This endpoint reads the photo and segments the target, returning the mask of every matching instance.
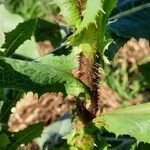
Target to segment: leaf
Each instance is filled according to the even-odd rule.
[[[42,63],[43,64],[47,64],[47,65],[51,63],[51,62],[55,62],[55,67],[60,68],[64,70],[69,73],[72,73],[73,70],[78,68],[79,67],[79,63],[78,59],[80,52],[80,50],[76,47],[74,47],[71,53],[68,55],[67,56],[63,55],[57,56],[56,54],[56,56],[52,54],[47,55],[39,58],[35,60]]]
[[[84,17],[80,25],[73,35],[70,38],[70,44],[74,45],[78,45],[81,43],[86,43],[91,44],[94,49],[95,52],[95,44],[102,53],[104,46],[104,38],[106,29],[107,21],[108,23],[108,18],[110,14],[116,3],[116,0],[111,0],[108,2],[107,0],[101,1],[103,0],[94,0],[96,1],[87,0],[86,8],[84,12]]]
[[[5,54],[6,56],[10,56],[22,43],[28,39],[30,39],[35,28],[36,22],[37,24],[37,19],[31,19],[33,20],[29,20],[19,24],[14,30],[10,32],[5,34],[5,42],[3,46],[1,47],[3,48],[7,49],[5,50]]]
[[[108,22],[109,17],[114,7],[116,6],[117,0],[110,0],[109,2],[106,0],[103,2],[103,9],[105,13],[102,14],[101,20],[102,26],[101,24],[102,29],[104,25],[105,29]]]
[[[135,146],[136,146],[134,150],[149,150],[150,148],[150,144],[146,143],[142,143],[144,142],[140,143],[137,145],[136,143]]]
[[[5,36],[1,28],[1,25],[0,28],[0,47],[4,44],[5,40]]]
[[[0,88],[0,101],[3,101],[4,99],[4,89],[2,88]]]
[[[91,25],[89,24],[94,23],[96,27],[96,18],[98,15],[98,14],[100,11],[104,13],[102,6],[102,2],[101,0],[97,0],[91,1],[92,0],[87,0],[86,8],[84,12],[84,16],[83,20],[75,33],[75,34],[79,34],[82,30],[88,27],[88,25]]]
[[[75,148],[78,149],[87,150],[85,149],[90,150],[95,148],[93,147],[97,144],[95,144],[93,135],[84,133],[84,131],[77,132],[76,130],[72,130],[72,131],[69,135],[65,136],[67,137],[67,142],[70,146]]]
[[[35,39],[37,42],[42,41],[43,41],[47,40],[51,42],[54,47],[56,47],[60,45],[62,40],[62,39],[59,26],[53,23],[46,21],[47,20],[38,19],[38,22],[34,33]]]
[[[23,0],[19,1],[19,4],[17,0],[2,0],[5,5],[6,8],[11,12],[16,14],[20,14],[24,19],[25,17],[25,20],[31,19],[32,18],[43,17],[43,18],[51,12],[51,8],[50,1],[44,0],[40,1],[42,0]]]
[[[41,123],[36,123],[38,124],[31,125],[25,129],[19,132],[13,133],[13,138],[14,142],[10,145],[9,146],[9,150],[13,150],[17,149],[17,147],[21,144],[27,144],[33,140],[33,139],[41,136],[43,129],[43,124]]]
[[[23,22],[23,18],[20,16],[16,14],[13,14],[8,11],[3,4],[0,4],[0,25],[3,31],[5,32],[9,32],[13,29],[19,24],[17,23]]]
[[[81,21],[81,20],[78,8],[77,7],[77,1],[75,0],[53,0],[55,4],[59,6],[61,11],[61,15],[62,13],[64,20],[69,24],[67,25],[73,26],[77,28],[79,25]]]
[[[22,56],[26,59],[24,60],[28,60],[25,58],[28,58],[32,60],[37,58],[40,57],[38,50],[38,47],[36,42],[34,38],[35,37],[31,37],[31,40],[27,40],[20,46],[19,47],[15,52],[15,54],[19,54],[19,56]]]
[[[20,91],[15,90],[17,91],[10,89],[4,89],[3,93],[6,94],[3,96],[6,96],[2,99],[4,99],[3,102],[0,112],[0,123],[4,124],[3,125],[3,127],[4,129],[6,125],[7,127],[7,125],[11,111],[11,109],[22,95],[23,93],[24,92]]]
[[[114,133],[117,135],[115,136],[124,135],[129,135],[132,137],[136,138],[138,142],[142,142],[141,141],[145,142],[150,143],[150,136],[149,138],[150,132],[150,103],[146,103],[144,104],[140,104],[135,106],[131,106],[123,108],[116,110],[111,113],[100,116],[94,119],[94,124],[99,128],[103,127],[110,132]]]
[[[91,150],[96,149],[103,150],[107,150],[108,146],[108,145],[105,141],[104,139],[100,138],[99,132],[99,128],[98,128],[91,122],[89,123],[84,127],[78,127],[81,129],[76,129],[71,131],[68,135],[66,135],[68,145],[73,146],[71,147],[76,147],[78,149],[89,150],[93,149]]]
[[[143,80],[143,83],[142,84],[147,88],[149,88],[150,86],[150,62],[144,64],[142,64],[138,66],[139,70],[139,72]]]
[[[55,59],[49,60],[49,64],[32,61],[24,61],[12,59],[10,58],[0,57],[0,66],[3,70],[0,70],[0,81],[1,87],[10,88],[21,89],[26,91],[30,91],[30,90],[35,92],[42,93],[49,91],[49,92],[56,91],[56,92],[61,91],[61,92],[74,95],[79,96],[79,94],[86,94],[88,93],[86,88],[80,81],[73,77],[72,73],[71,72],[67,67],[68,64],[65,64],[65,67],[61,57]],[[58,61],[60,62],[58,64],[57,60]]]
[[[109,26],[110,30],[117,34],[118,36],[130,38],[133,37],[139,38],[144,37],[148,39],[150,38],[150,28],[149,24],[150,20],[149,13],[150,15],[150,4],[149,0],[140,0],[142,1],[136,0],[124,0],[126,1],[119,0],[116,8],[113,12],[112,15],[109,20]]]
[[[86,8],[84,12],[83,19],[80,25],[75,32],[69,39],[69,44],[77,46],[81,49],[83,58],[84,59],[80,58],[80,70],[78,71],[82,72],[83,76],[80,76],[80,79],[89,87],[91,87],[91,85],[94,87],[91,83],[92,83],[92,79],[91,79],[93,71],[93,66],[95,62],[95,54],[98,50],[100,54],[101,52],[102,54],[105,45],[104,44],[104,37],[106,29],[106,24],[108,20],[108,17],[111,11],[115,4],[116,0],[106,1],[98,0],[90,1],[92,0],[87,0]],[[108,8],[110,9],[106,9],[107,8],[106,5],[110,6]],[[104,12],[104,8],[106,11],[107,12]]]
[[[83,19],[80,25],[72,36],[70,37],[69,42],[72,45],[79,46],[79,47],[83,53],[83,59],[84,57],[87,62],[85,63],[89,66],[84,66],[84,62],[83,64],[80,64],[80,71],[83,70],[85,70],[83,74],[85,74],[82,81],[83,82],[87,85],[90,86],[91,82],[91,78],[92,74],[91,75],[92,70],[92,66],[93,66],[95,50],[96,46],[97,36],[97,26],[96,17],[98,17],[100,11],[102,11],[102,1],[98,0],[90,1],[92,0],[87,0],[86,7],[83,15]]]
[[[97,46],[99,50],[100,53],[103,53],[105,49],[110,42],[108,38],[105,36],[107,29],[108,19],[114,7],[116,6],[117,0],[110,0],[109,2],[106,0],[104,0],[103,3],[103,9],[105,13],[100,12],[102,13],[100,13],[98,18],[97,19],[98,29],[97,33],[98,31],[97,35],[98,37],[97,42],[98,40],[97,45]]]
[[[0,148],[1,150],[5,150],[7,146],[10,142],[8,135],[5,134],[5,133],[1,133],[3,134],[0,134]]]
[[[102,2],[100,0],[96,0],[92,1],[91,0],[87,0],[86,7],[85,11],[84,12],[83,19],[79,26],[73,35],[71,36],[70,41],[71,44],[76,45],[82,42],[83,41],[84,43],[88,43],[93,41],[96,39],[92,37],[95,36],[96,38],[95,31],[97,26],[96,17],[98,17],[99,14],[97,14],[101,11],[103,11],[102,8]],[[90,27],[88,26],[91,25]],[[91,39],[89,40],[87,39]],[[88,41],[85,41],[86,40]],[[92,39],[92,41],[91,40]]]

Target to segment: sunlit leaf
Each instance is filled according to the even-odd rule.
[[[4,44],[5,40],[5,36],[3,31],[2,30],[0,25],[0,47]]]
[[[9,32],[16,27],[19,23],[23,22],[23,18],[20,16],[16,14],[13,14],[8,11],[3,4],[0,4],[0,25],[3,31],[5,32]]]
[[[95,125],[100,128],[103,127],[110,132],[115,133],[116,136],[123,135],[129,135],[132,137],[136,138],[138,142],[145,142],[150,143],[150,137],[149,139],[150,131],[150,103],[146,103],[144,104],[139,104],[139,105],[122,108],[105,115],[100,116],[95,119],[94,120]]]
[[[69,59],[63,59],[65,58],[63,57],[58,57],[51,59],[49,59],[49,64],[43,62],[33,61],[24,61],[8,58],[1,57],[0,60],[0,67],[2,68],[0,71],[0,81],[1,87],[10,88],[21,89],[27,91],[34,91],[39,93],[43,93],[49,91],[49,92],[54,91],[59,92],[57,91],[62,91],[63,93],[72,94],[77,96],[81,93],[83,94],[87,93],[87,89],[86,88],[78,79],[74,78],[73,74],[72,74],[68,64]],[[72,57],[70,57],[70,61],[72,61]]]
[[[81,20],[78,8],[77,7],[77,1],[75,0],[53,0],[55,4],[59,6],[60,7],[61,13],[62,14],[65,21],[71,26],[78,27],[81,21]]]
[[[33,19],[33,20],[26,21],[22,23],[21,23],[12,31],[8,33],[6,33],[5,38],[5,42],[2,48],[3,48],[7,49],[5,51],[5,55],[8,56],[12,54],[22,43],[28,39],[30,39],[32,35],[35,28],[36,22],[37,24],[37,19]]]

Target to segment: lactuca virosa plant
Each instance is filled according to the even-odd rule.
[[[72,31],[73,33],[65,40],[65,45],[61,51],[56,50],[54,53],[31,60],[24,60],[15,53],[18,47],[25,41],[33,36],[34,36],[36,41],[40,41],[41,27],[46,22],[43,20],[38,18],[25,21],[19,24],[15,29],[10,32],[5,34],[5,43],[2,46],[5,52],[1,52],[0,61],[0,74],[1,94],[4,100],[1,109],[1,114],[0,118],[1,126],[1,137],[5,142],[2,148],[9,149],[17,149],[18,146],[22,144],[26,144],[35,138],[41,135],[43,128],[43,123],[38,123],[30,126],[22,131],[14,133],[8,131],[7,123],[9,118],[11,106],[14,106],[20,95],[24,92],[33,91],[41,95],[47,92],[61,92],[65,95],[71,95],[75,97],[76,101],[76,106],[73,120],[74,124],[74,129],[66,138],[68,142],[60,147],[71,149],[105,149],[109,146],[107,144],[100,135],[100,130],[104,129],[115,134],[117,136],[124,135],[128,135],[135,138],[139,142],[145,142],[150,143],[150,123],[149,121],[150,117],[149,113],[150,109],[149,103],[123,108],[104,114],[101,111],[100,104],[101,102],[99,90],[101,77],[100,72],[105,62],[104,53],[108,46],[112,41],[108,35],[107,25],[108,23],[108,19],[113,9],[118,1],[114,0],[106,1],[108,0],[81,0],[77,1],[73,0],[53,0],[53,3],[58,6],[65,22]],[[59,26],[49,23],[52,34],[50,37],[52,44],[57,47],[60,42],[56,42],[55,38],[61,39],[59,30]],[[5,101],[5,97],[4,92],[6,88],[13,89],[17,94],[13,97],[14,101]],[[2,43],[4,38],[4,36],[0,36],[3,38]]]

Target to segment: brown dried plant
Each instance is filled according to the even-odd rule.
[[[16,132],[25,128],[30,125],[35,123],[42,122],[46,125],[47,125],[54,121],[64,114],[65,113],[69,111],[70,107],[69,107],[71,103],[69,103],[69,99],[70,100],[73,98],[71,96],[64,99],[63,94],[59,92],[60,93],[47,93],[43,94],[39,99],[37,93],[29,92],[28,93],[24,95],[24,97],[19,100],[16,104],[16,106],[11,109],[12,114],[11,114],[8,122],[9,130],[9,131],[14,132]]]
[[[101,113],[106,113],[118,108],[122,107],[121,100],[121,99],[118,94],[109,87],[106,83],[102,83],[99,87],[99,92],[98,90],[99,94],[99,98],[100,100],[99,104],[100,110],[103,112]]]
[[[124,63],[122,62],[126,59],[128,63],[132,65],[135,64],[139,63],[145,56],[150,55],[150,48],[149,41],[145,39],[141,38],[138,40],[134,38],[131,38],[127,43],[126,42],[122,48],[121,47],[118,53],[118,59],[119,63]]]

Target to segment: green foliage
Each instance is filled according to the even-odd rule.
[[[54,47],[59,46],[62,39],[59,27],[53,23],[51,23],[47,21],[40,19],[32,19],[30,20],[29,20],[19,24],[14,30],[10,32],[5,34],[5,43],[4,43],[4,36],[3,33],[1,31],[1,35],[3,35],[3,36],[0,37],[2,38],[1,40],[4,44],[2,48],[6,49],[5,52],[5,56],[9,56],[14,53],[17,48],[27,40],[30,39],[34,32],[35,39],[38,43],[40,41],[44,41],[46,40],[51,41],[51,42]]]
[[[150,87],[150,77],[149,79],[150,75],[150,70],[149,72],[150,68],[150,62],[147,62],[147,63],[139,65],[139,71],[143,80],[143,85],[148,88]]]
[[[30,20],[22,23],[17,26],[16,29],[8,33],[6,33],[5,44],[4,43],[3,48],[7,49],[5,51],[5,56],[9,56],[22,44],[25,40],[30,39],[30,38],[32,35],[32,34],[34,31],[37,21],[37,19],[33,19],[35,20]]]
[[[0,29],[0,47],[4,44],[5,40],[5,36],[1,28]]]
[[[67,69],[67,63],[66,66],[63,66],[65,60],[60,57],[52,60],[53,61],[49,60],[49,64],[44,64],[44,61],[43,63],[37,62],[31,61],[33,62],[17,60],[9,58],[1,57],[0,60],[1,73],[0,76],[1,87],[8,88],[23,89],[21,90],[29,91],[31,90],[36,92],[43,93],[47,91],[60,91],[65,92],[68,94],[72,94],[78,96],[82,93],[82,94],[86,93],[87,96],[87,92],[84,85],[79,81],[73,77],[72,73],[67,71],[68,70],[64,70],[64,68]],[[59,60],[59,63],[56,62]],[[57,67],[60,66],[60,68]]]
[[[28,143],[33,139],[41,136],[43,129],[43,125],[42,123],[39,123],[32,125],[25,129],[19,132],[13,134],[13,143],[11,143],[8,147],[10,150],[14,150],[18,148],[17,147],[21,144],[26,144]]]
[[[70,144],[70,148],[74,148],[75,150],[78,149],[89,150],[93,149],[100,150],[106,150],[108,149],[108,145],[104,139],[100,137],[99,127],[98,129],[93,122],[89,122],[91,123],[88,123],[85,127],[80,130],[72,130],[72,131],[69,135],[65,136],[67,137],[67,142],[69,146]]]
[[[112,9],[113,9],[116,3],[116,0],[111,0],[109,4],[109,6],[106,0],[104,1],[100,0],[90,1],[92,0],[87,0],[86,8],[83,15],[83,19],[76,31],[73,35],[70,40],[71,44],[80,44],[81,42],[84,43],[88,43],[91,45],[95,43],[97,44],[97,50],[98,48],[100,52],[102,52],[106,44],[103,40],[104,40],[107,22]],[[92,9],[93,8],[95,9]]]
[[[144,142],[141,143],[137,145],[136,143],[135,146],[133,149],[134,150],[149,150],[150,148],[150,144],[146,143],[142,143]]]
[[[36,61],[41,63],[42,64],[49,65],[54,64],[55,66],[55,68],[64,70],[66,72],[70,74],[72,74],[73,70],[77,69],[79,66],[78,58],[79,56],[80,51],[76,48],[74,48],[70,54],[66,56],[64,55],[59,56],[52,54],[47,55],[39,58],[37,59],[36,60]]]
[[[40,57],[40,55],[38,51],[38,46],[36,42],[34,37],[32,35],[31,40],[27,40],[16,49],[15,54],[19,55],[20,56],[24,57],[25,60],[29,60],[36,59]]]
[[[100,52],[103,53],[105,50],[106,45],[109,44],[108,40],[105,39],[107,39],[106,36],[107,26],[109,17],[114,7],[116,6],[117,0],[110,0],[109,3],[105,0],[103,2],[102,8],[104,12],[105,13],[100,12],[98,19],[97,17],[97,22],[99,23],[97,23],[99,27],[98,30],[99,28],[98,33],[99,31],[98,37],[99,41],[98,42],[98,46],[97,46]]]
[[[9,32],[16,27],[18,23],[23,22],[23,18],[20,16],[19,15],[10,13],[4,6],[3,4],[0,4],[0,28],[2,28],[2,31],[5,32]]]
[[[105,80],[104,78],[103,82],[107,82],[107,84],[111,87],[113,91],[116,91],[121,98],[122,100],[122,102],[130,102],[128,101],[136,97],[139,92],[139,90],[140,92],[142,87],[141,82],[141,77],[135,73],[132,73],[132,77],[130,72],[129,74],[129,70],[126,65],[119,65],[114,63],[115,61],[110,64],[105,64],[104,70],[105,72]],[[118,59],[116,58],[115,58],[116,60]],[[133,88],[128,88],[131,87]],[[128,77],[128,81],[127,79]]]
[[[150,22],[149,17],[148,17],[150,12],[149,5],[149,1],[147,0],[140,1],[136,0],[132,0],[130,1],[126,1],[125,3],[121,1],[118,1],[118,5],[116,9],[113,12],[110,18],[109,22],[109,26],[110,30],[120,37],[129,38],[134,37],[138,39],[139,38],[143,37],[147,39],[150,39],[150,35],[149,30],[150,30],[149,26],[147,22]],[[143,16],[144,15],[147,20],[144,19]],[[131,18],[133,19],[130,19]]]
[[[23,18],[28,19],[39,17],[44,17],[47,13],[48,15],[50,8],[51,10],[50,4],[49,6],[50,1],[42,0],[5,0],[4,5],[5,3],[6,8],[11,12],[16,13],[22,16]]]
[[[80,34],[83,29],[88,28],[89,25],[94,23],[96,27],[97,23],[96,22],[96,16],[97,18],[100,11],[104,13],[102,6],[102,1],[98,0],[93,1],[89,0],[87,0],[86,7],[85,11],[84,12],[83,19],[79,27],[78,27],[76,32],[74,33],[76,34]],[[92,9],[93,8],[95,9]]]
[[[2,88],[0,88],[0,101],[4,100],[4,89]]]
[[[141,105],[127,107],[116,110],[111,113],[104,115],[98,117],[94,119],[94,123],[96,126],[100,128],[103,127],[108,131],[114,133],[117,137],[120,135],[129,135],[132,137],[136,138],[138,142],[142,142],[141,141],[145,142],[150,143],[150,137],[149,139],[150,131],[150,125],[149,127],[150,121],[150,103],[147,103],[143,104],[139,104]]]
[[[77,131],[73,131],[67,138],[68,138],[67,140],[71,148],[77,150],[75,149],[80,149],[87,150],[85,149],[91,150],[89,149],[94,149],[94,141],[93,136],[89,134],[77,133],[75,132]]]
[[[21,89],[20,91],[14,90],[10,90],[3,88],[3,96],[2,101],[3,99],[3,104],[1,108],[0,115],[0,123],[2,123],[2,128],[6,128],[7,127],[7,123],[9,119],[9,116],[11,112],[11,108],[14,106],[18,99],[22,94],[22,93]],[[7,92],[7,97],[6,95]]]
[[[0,149],[6,149],[13,150],[17,149],[20,144],[27,144],[34,139],[42,147],[47,146],[51,149],[58,141],[59,137],[63,137],[71,128],[71,118],[64,119],[62,118],[49,126],[45,127],[40,123],[32,125],[20,132],[12,133],[7,130],[7,125],[11,109],[20,98],[23,93],[29,91],[36,92],[40,95],[47,92],[61,92],[65,95],[72,95],[78,101],[73,104],[73,112],[74,129],[70,135],[66,136],[61,145],[55,145],[56,149],[87,150],[95,149],[104,150],[108,149],[109,145],[105,136],[110,136],[105,134],[104,128],[109,132],[114,133],[117,137],[127,135],[136,139],[136,142],[145,142],[150,143],[150,103],[142,104],[118,109],[108,113],[106,108],[105,114],[101,113],[103,109],[101,105],[105,99],[99,99],[99,84],[104,82],[110,85],[113,90],[117,91],[121,98],[128,100],[138,95],[140,91],[149,88],[149,68],[149,62],[145,61],[144,64],[137,64],[138,70],[131,69],[124,65],[112,64],[104,55],[104,51],[113,39],[110,39],[110,35],[107,29],[108,20],[113,8],[115,7],[117,0],[77,0],[53,0],[53,4],[58,5],[55,10],[58,14],[58,6],[60,9],[64,23],[56,25],[52,20],[48,21],[44,20],[46,12],[48,12],[47,7],[44,0],[26,0],[16,1],[8,0],[5,4],[10,10],[23,16],[24,20],[19,20],[15,22],[9,30],[6,30],[0,13],[0,45],[3,49],[0,50],[0,100],[1,104],[0,123]],[[38,49],[40,47],[38,42],[42,43],[44,48],[39,50],[46,50],[51,48],[44,45],[44,41],[51,42],[54,52],[45,56],[40,56]],[[13,15],[7,11],[0,4],[0,12],[7,12],[7,18],[11,20],[10,18],[17,18],[19,15]],[[99,77],[99,72],[103,69],[106,75],[104,79]],[[110,96],[107,103],[113,104],[113,97]],[[126,80],[128,75],[132,77],[129,81]],[[100,131],[104,131],[104,136],[101,135]],[[51,18],[48,14],[45,18]],[[84,11],[80,8],[85,6]],[[57,20],[57,16],[52,16]],[[41,17],[39,20],[35,17]],[[103,94],[107,95],[107,91]],[[131,148],[135,148],[134,144]],[[56,110],[51,110],[55,112]]]
[[[53,0],[54,3],[59,6],[61,10],[61,14],[63,15],[64,19],[68,24],[69,25],[77,28],[79,25],[81,21],[81,19],[78,8],[77,7],[77,1],[75,0]]]
[[[0,134],[0,148],[1,150],[5,150],[7,146],[10,142],[9,138],[6,134],[2,133],[4,134]]]
[[[57,25],[51,22],[45,21],[47,20],[39,19],[38,20],[38,24],[37,22],[36,27],[34,33],[35,39],[37,42],[42,41],[43,41],[47,40],[51,42],[54,48],[60,45],[62,40],[62,36],[60,32],[60,27]]]

